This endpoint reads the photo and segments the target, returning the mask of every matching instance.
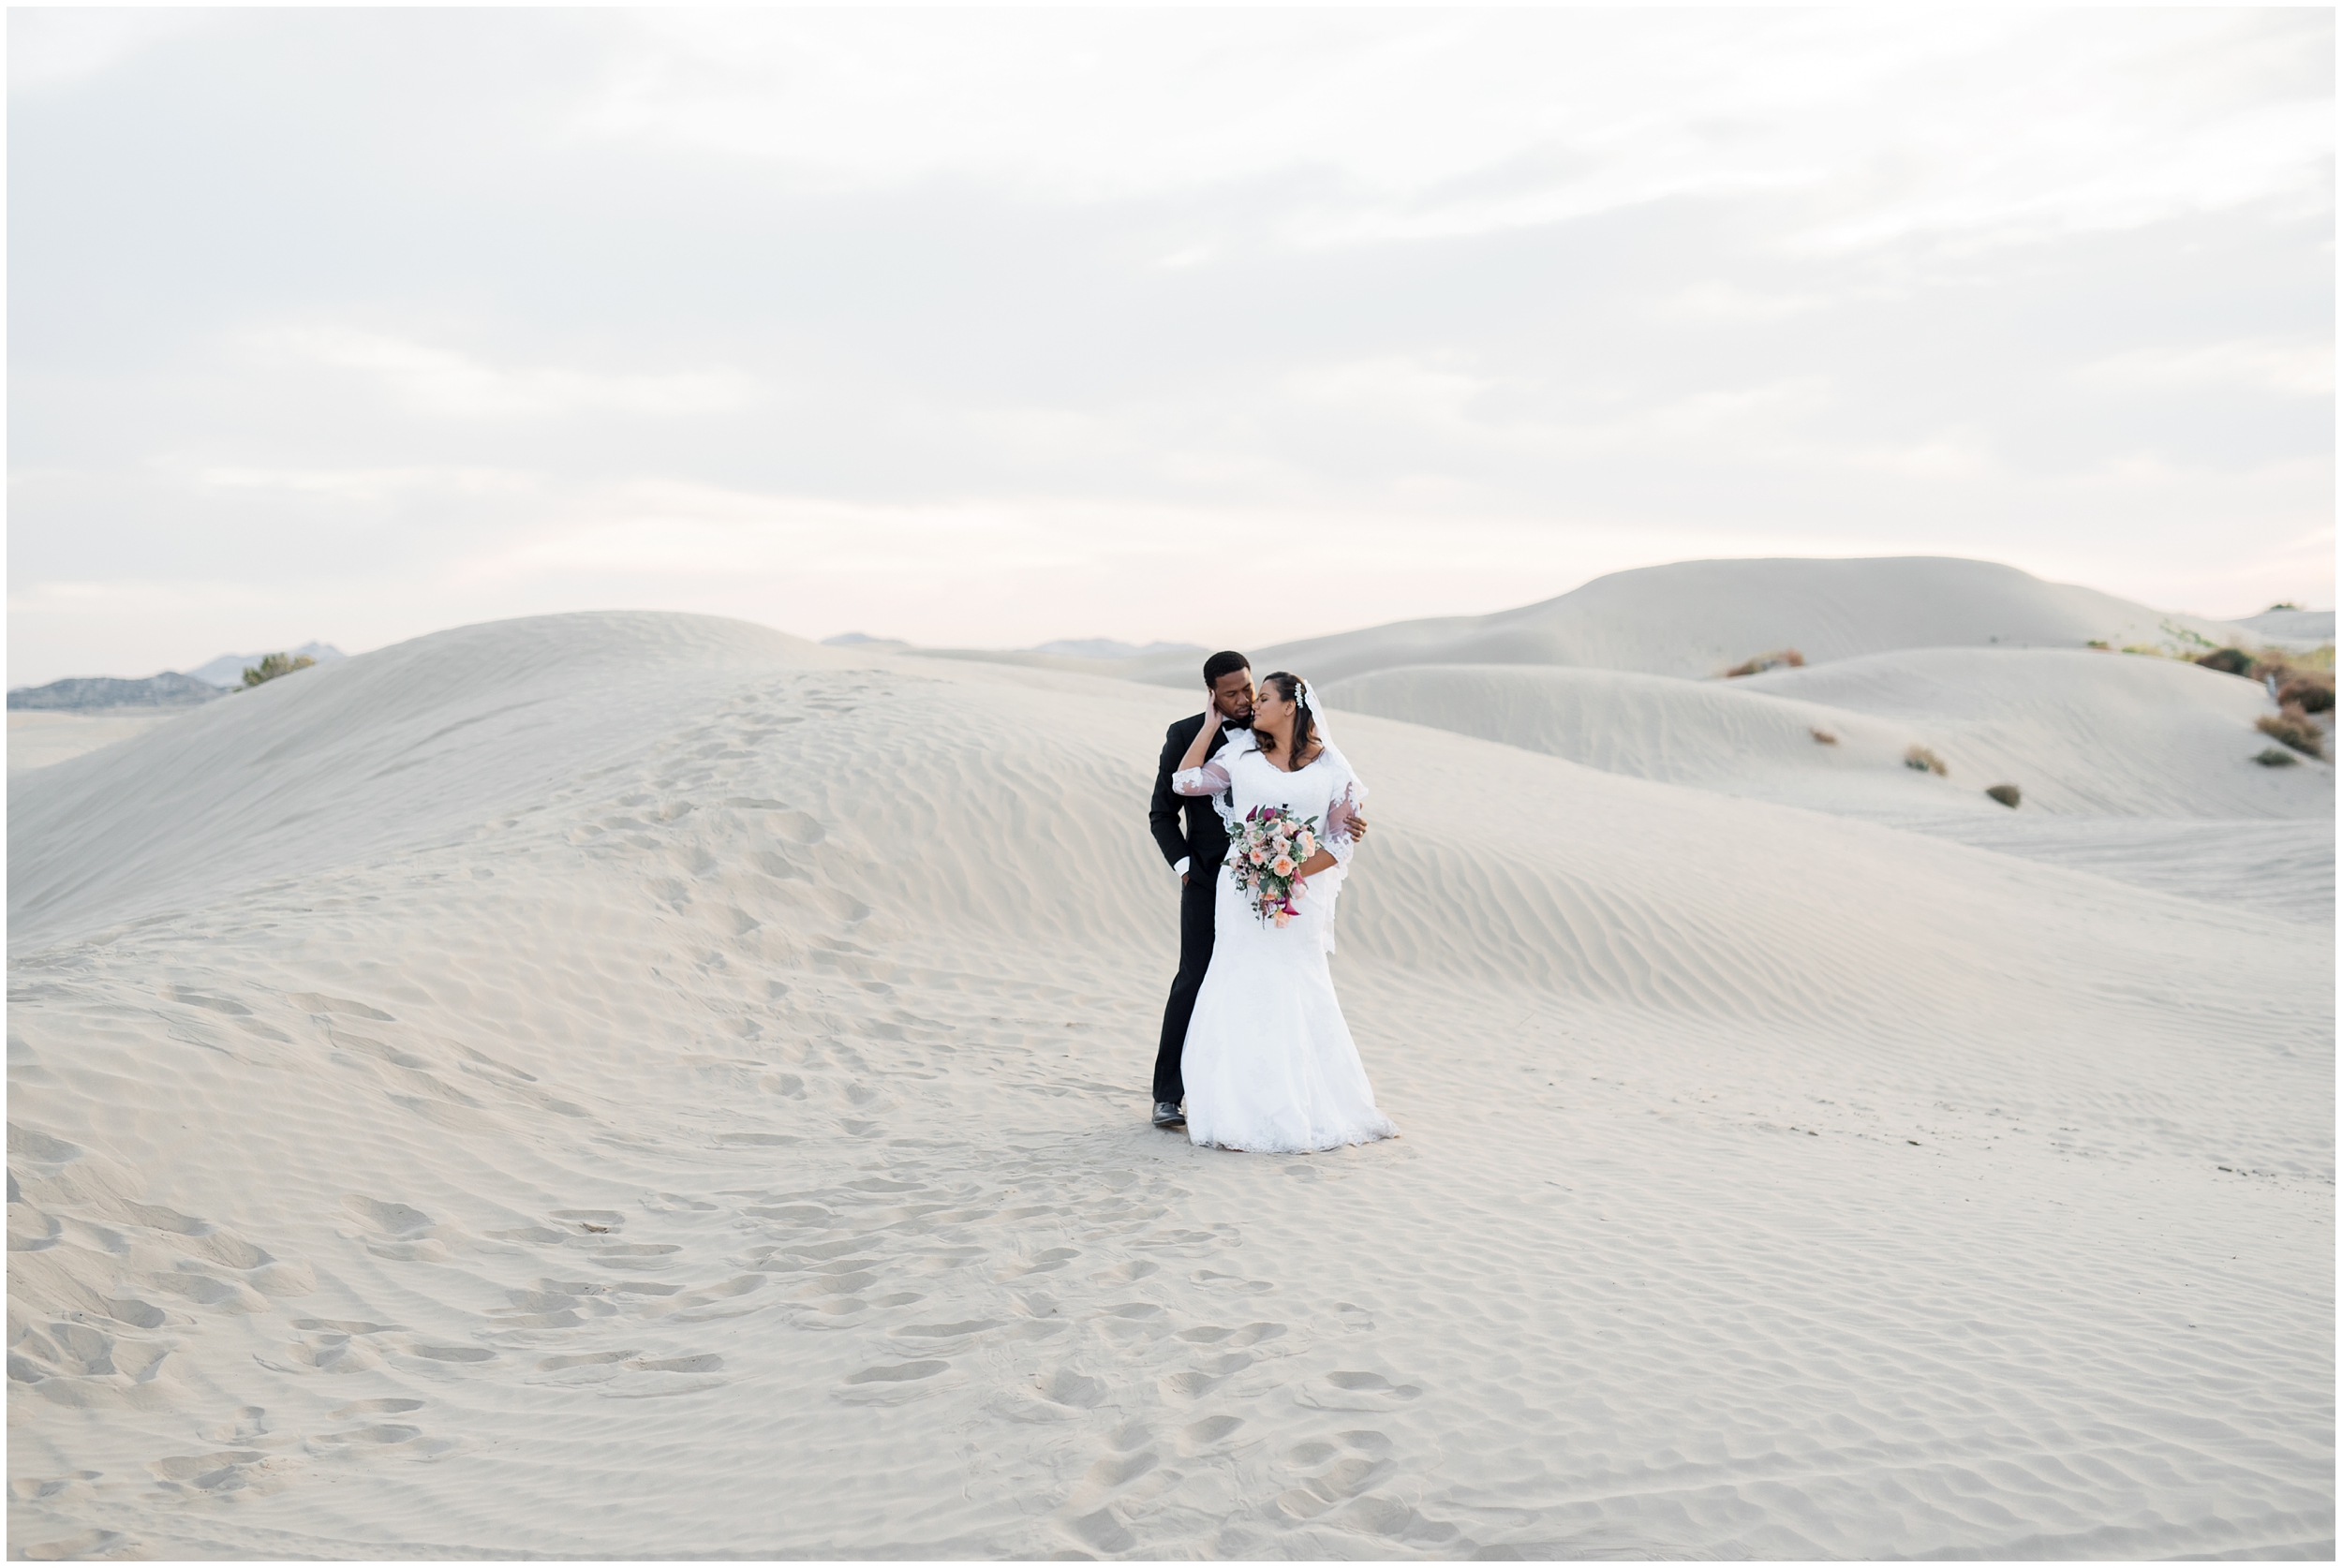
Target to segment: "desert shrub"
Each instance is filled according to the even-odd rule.
[[[1816,743],[1832,747],[1839,744],[1839,738],[1834,732],[1817,726],[1809,727],[1809,733]]]
[[[2272,604],[2265,613],[2299,611],[2302,606],[2292,601],[2278,601]]]
[[[1806,661],[1801,653],[1794,648],[1785,648],[1756,656],[1726,672],[1727,678],[1742,677],[1782,667],[1796,668],[1803,667]]]
[[[2334,673],[2332,646],[2303,652],[2265,648],[2254,654],[2239,648],[2221,648],[2194,659],[2200,666],[2274,684],[2281,703],[2292,702],[2311,712],[2329,712],[2333,706]]]
[[[295,658],[282,652],[266,655],[257,666],[245,668],[243,672],[243,685],[249,688],[315,664],[316,660],[307,655]]]
[[[1984,791],[1989,797],[2012,809],[2019,806],[2021,800],[2021,791],[2019,786],[2012,784],[1998,784],[1989,788]]]
[[[2297,759],[2292,752],[2281,747],[2269,747],[2264,748],[2251,760],[2265,767],[2291,766],[2297,764]]]
[[[2093,639],[2085,642],[2084,647],[2103,651],[2111,651],[2111,644],[2106,640]]]
[[[2274,716],[2264,716],[2256,721],[2256,729],[2298,752],[2322,760],[2325,756],[2323,731],[2299,707],[2288,706]]]
[[[1931,773],[1938,777],[1949,777],[1948,764],[1930,748],[1915,744],[1907,748],[1904,760],[1905,765],[1915,770]]]
[[[2202,667],[2223,673],[2250,678],[2256,674],[2256,662],[2252,656],[2241,649],[2232,646],[2219,648],[2195,658],[2194,662]]]
[[[2335,684],[2331,674],[2305,673],[2295,672],[2279,687],[2278,697],[2280,706],[2296,706],[2310,714],[2330,713],[2335,706]]]

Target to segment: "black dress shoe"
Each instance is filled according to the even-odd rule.
[[[1186,1118],[1179,1105],[1168,1102],[1156,1102],[1152,1117],[1153,1125],[1160,1128],[1172,1128],[1184,1127]]]

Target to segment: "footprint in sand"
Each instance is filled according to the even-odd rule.
[[[1230,1349],[1241,1349],[1282,1338],[1289,1332],[1284,1324],[1270,1323],[1253,1323],[1238,1329],[1203,1324],[1178,1332],[1178,1339],[1195,1344],[1223,1344]]]
[[[1312,1520],[1331,1508],[1356,1498],[1392,1473],[1396,1467],[1389,1456],[1392,1445],[1387,1437],[1376,1430],[1341,1433],[1335,1442],[1309,1441],[1296,1446],[1285,1457],[1287,1464],[1304,1471],[1326,1467],[1278,1496],[1277,1505],[1295,1519]]]
[[[1338,1370],[1327,1373],[1321,1384],[1305,1386],[1295,1391],[1297,1403],[1320,1409],[1376,1412],[1395,1409],[1420,1397],[1424,1390],[1416,1384],[1396,1384],[1381,1374],[1363,1370]]]
[[[945,1377],[953,1371],[950,1361],[941,1359],[923,1359],[907,1362],[875,1365],[846,1375],[834,1396],[845,1402],[856,1404],[896,1405],[930,1397],[947,1386],[955,1386],[964,1380]]]
[[[1206,1417],[1193,1421],[1178,1429],[1178,1450],[1183,1455],[1193,1456],[1214,1449],[1245,1424],[1243,1418],[1222,1414]]]
[[[111,1557],[126,1539],[121,1532],[94,1529],[55,1540],[31,1545],[22,1549],[27,1561],[53,1561],[89,1560]]]
[[[1106,1398],[1108,1387],[1103,1381],[1075,1372],[1068,1368],[1059,1368],[1034,1377],[1031,1385],[1042,1400],[1067,1410],[1087,1410],[1095,1408]]]

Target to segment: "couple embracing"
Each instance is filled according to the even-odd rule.
[[[1358,812],[1367,790],[1330,739],[1308,683],[1286,672],[1270,673],[1255,688],[1244,655],[1222,651],[1202,670],[1209,698],[1202,713],[1171,725],[1161,757],[1150,809],[1152,835],[1182,883],[1179,968],[1167,1003],[1154,1076],[1155,1125],[1185,1128],[1193,1145],[1258,1152],[1310,1152],[1392,1136],[1398,1130],[1379,1110],[1333,990],[1328,965],[1337,896],[1367,822]]]

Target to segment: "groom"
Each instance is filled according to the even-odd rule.
[[[1172,790],[1173,776],[1206,718],[1195,713],[1170,724],[1160,759],[1149,811],[1150,829],[1163,855],[1181,880],[1179,963],[1165,1009],[1153,1078],[1153,1125],[1169,1129],[1183,1126],[1181,1058],[1191,1015],[1213,951],[1217,872],[1229,841],[1210,796],[1178,796]],[[1211,695],[1213,719],[1219,731],[1206,751],[1207,762],[1226,745],[1227,731],[1250,726],[1254,693],[1247,658],[1238,652],[1213,653],[1203,666],[1204,684]]]
[[[1166,1129],[1184,1126],[1181,1058],[1191,1016],[1213,952],[1217,872],[1227,852],[1228,837],[1210,797],[1179,796],[1171,789],[1174,774],[1205,720],[1198,713],[1170,724],[1161,756],[1149,810],[1150,828],[1163,855],[1181,880],[1179,964],[1166,1005],[1154,1072],[1153,1124]],[[1226,650],[1213,655],[1203,665],[1204,684],[1211,695],[1213,718],[1218,730],[1205,752],[1208,762],[1226,745],[1229,731],[1251,726],[1254,691],[1248,659],[1240,653]],[[1351,819],[1350,835],[1362,839],[1368,828],[1364,817]]]

